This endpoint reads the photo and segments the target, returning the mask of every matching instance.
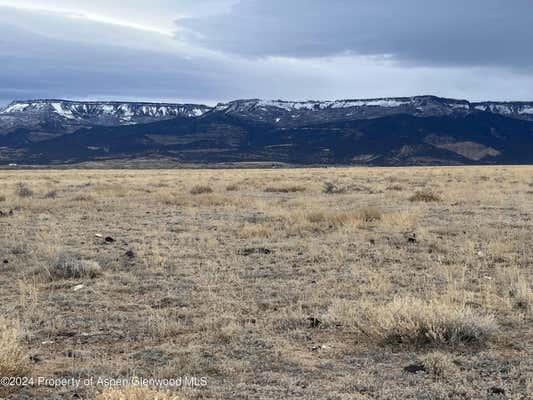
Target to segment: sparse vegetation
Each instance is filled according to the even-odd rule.
[[[69,279],[90,278],[94,278],[102,273],[102,268],[96,261],[82,259],[78,256],[62,250],[56,252],[52,260],[49,268],[45,268],[51,278],[58,279]]]
[[[190,189],[190,194],[194,195],[205,194],[209,194],[213,192],[213,189],[209,186],[196,185]]]
[[[436,202],[441,201],[441,198],[435,193],[429,190],[424,190],[426,191],[417,191],[408,199],[412,202]]]
[[[267,187],[264,192],[271,193],[290,193],[303,192],[306,190],[305,187],[298,186],[294,186],[290,185],[291,186],[273,187]]]
[[[22,198],[29,198],[33,196],[34,194],[33,190],[26,184],[24,183],[19,182],[16,186],[15,191],[17,195],[18,196]]]
[[[21,377],[26,375],[28,371],[28,367],[26,359],[26,355],[20,343],[20,334],[18,325],[12,321],[9,321],[3,317],[0,317],[0,378],[5,377]],[[0,395],[5,395],[13,391],[20,389],[20,387],[6,386],[0,385]]]
[[[0,171],[1,192],[7,197],[0,205],[0,313],[7,321],[20,320],[17,338],[20,359],[29,361],[34,376],[127,378],[133,375],[160,378],[183,376],[207,377],[207,386],[179,389],[177,396],[194,399],[265,398],[320,398],[402,399],[486,398],[491,388],[504,389],[509,398],[527,398],[529,378],[533,373],[529,355],[533,346],[532,311],[533,254],[531,189],[531,167],[493,167],[451,168],[367,168],[211,170],[62,170]],[[148,388],[92,388],[75,389],[82,399],[155,398]],[[14,394],[13,398],[72,399],[74,390],[34,385]],[[411,202],[409,196],[430,186],[440,202]],[[21,179],[36,195],[22,199],[15,192]],[[210,188],[195,195],[189,192],[197,186]],[[53,200],[44,198],[52,190],[58,193]],[[331,182],[336,188],[325,191],[324,182]]]
[[[72,201],[81,202],[92,202],[94,201],[94,197],[89,194],[79,193],[81,194],[78,194],[72,198]]]
[[[440,351],[434,351],[420,357],[421,364],[426,372],[432,375],[439,377],[446,377],[450,378],[454,374],[458,373],[458,367],[454,364],[452,356],[450,354]]]
[[[398,298],[384,305],[364,303],[356,305],[355,319],[354,326],[363,336],[370,340],[385,344],[404,344],[421,346],[426,345],[432,346],[466,344],[479,344],[485,342],[497,332],[497,325],[493,317],[479,313],[474,310],[464,306],[458,306],[441,301],[424,301],[410,297]]]
[[[177,393],[169,394],[168,392],[158,391],[146,387],[132,386],[125,387],[114,387],[105,389],[102,393],[97,396],[95,400],[180,400],[184,398]]]
[[[361,218],[364,222],[373,222],[381,220],[382,216],[382,211],[375,207],[367,207],[360,212]]]
[[[45,199],[55,199],[57,196],[57,191],[55,190],[49,190],[44,196]]]
[[[343,187],[339,187],[339,186],[331,182],[326,182],[323,184],[323,188],[322,190],[324,194],[342,194],[347,192],[347,188]]]

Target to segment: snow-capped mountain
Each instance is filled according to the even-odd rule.
[[[0,114],[6,117],[16,118],[25,116],[31,119],[61,118],[69,122],[76,122],[100,125],[114,125],[143,123],[179,117],[198,117],[209,111],[211,107],[195,104],[136,103],[126,102],[75,101],[61,100],[31,100],[29,101],[15,101],[8,105]]]
[[[365,99],[326,101],[302,101],[264,100],[257,99],[245,100],[239,100],[215,106],[215,111],[219,111],[258,121],[290,126],[331,121],[365,119],[383,117],[388,115],[405,114],[422,117],[472,113],[480,111],[495,113],[521,119],[533,120],[533,102],[473,102],[429,96]]]
[[[428,96],[327,101],[238,100],[213,107],[194,105],[103,102],[75,102],[56,100],[13,102],[0,115],[0,163],[39,164],[160,157],[166,157],[184,163],[245,162],[282,162],[297,164],[433,165],[438,164],[533,164],[533,102],[472,102]]]
[[[73,132],[81,127],[102,126],[114,126],[146,123],[182,117],[191,118],[200,117],[210,112],[220,112],[259,122],[271,123],[281,126],[299,126],[333,121],[377,118],[391,115],[406,114],[421,117],[488,112],[520,119],[533,120],[533,102],[473,102],[429,96],[343,100],[327,101],[294,101],[253,99],[249,100],[238,100],[227,103],[222,103],[213,108],[205,105],[126,102],[106,102],[51,100],[14,101],[0,112],[0,134],[20,128],[58,132]]]

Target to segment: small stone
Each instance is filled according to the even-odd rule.
[[[80,284],[75,286],[71,289],[74,291],[78,291],[84,288],[86,286],[82,284]]]
[[[7,264],[10,262],[6,259],[4,259],[3,262],[3,264]]]
[[[125,256],[131,259],[134,258],[135,258],[135,254],[133,250],[129,250],[125,252]]]
[[[37,363],[42,361],[42,356],[41,356],[37,354],[33,354],[35,355],[30,355],[29,357],[30,361],[34,362],[32,363]]]
[[[403,371],[409,373],[415,374],[421,372],[426,372],[426,370],[424,366],[422,365],[416,364],[412,364],[403,368]]]
[[[330,347],[326,345],[316,345],[318,346],[313,346],[311,349],[311,350],[317,352],[315,351],[326,350],[330,348]]]
[[[115,242],[115,239],[114,238],[110,236],[106,236],[105,239],[104,239],[106,243],[111,243]]]
[[[308,321],[310,322],[310,328],[316,328],[322,323],[318,318],[314,317],[308,317]]]
[[[494,386],[488,389],[488,393],[500,395],[505,395],[505,390],[503,388],[495,386]]]
[[[96,235],[95,233],[95,237],[100,238],[104,237],[103,236],[103,235],[97,233]]]

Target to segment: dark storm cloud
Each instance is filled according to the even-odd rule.
[[[177,20],[179,35],[204,47],[250,56],[321,57],[344,53],[351,53],[363,55],[389,55],[398,60],[427,65],[441,64],[448,65],[499,65],[517,67],[530,67],[533,63],[533,0],[441,0],[437,1],[419,0],[290,0],[242,0],[225,13]]]
[[[532,0],[499,1],[495,0],[444,1],[398,0],[261,0],[133,0],[126,2],[110,0],[0,0],[0,107],[13,99],[50,98],[182,101],[214,103],[239,98],[324,99],[380,97],[431,94],[475,100],[530,100],[533,90],[532,57]]]
[[[225,81],[222,77],[229,71],[223,64],[215,71],[210,66],[210,61],[200,56],[192,57],[173,51],[159,51],[148,43],[136,45],[129,43],[134,41],[141,43],[135,36],[142,36],[145,40],[151,33],[133,31],[82,20],[73,21],[60,16],[23,12],[0,7],[2,14],[0,18],[0,99],[19,99],[41,97],[60,97],[113,96],[120,98],[194,99],[201,95],[203,99],[216,98],[224,91]],[[85,31],[84,35],[73,36],[74,31]],[[162,40],[157,34],[153,41]]]

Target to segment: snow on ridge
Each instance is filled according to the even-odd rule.
[[[23,111],[31,105],[27,103],[11,103],[10,105],[1,112],[6,113],[19,112]]]
[[[531,106],[527,106],[518,111],[519,114],[533,114],[533,105]]]
[[[71,110],[67,108],[64,108],[62,103],[58,102],[53,102],[55,103],[51,103],[51,105],[56,113],[68,119],[75,119],[75,118]]]
[[[413,102],[410,100],[408,101],[396,99],[372,99],[368,100],[341,100],[335,101],[332,107],[335,108],[363,107],[367,107],[371,106],[378,107],[389,107],[387,108],[398,107],[404,105],[410,104]]]
[[[299,101],[265,100],[258,101],[257,105],[275,107],[284,109],[288,111],[299,110],[321,110],[331,108],[335,108],[366,107],[370,106],[383,107],[396,107],[411,103],[411,101],[405,101],[397,99],[372,99],[368,100],[346,100],[324,101]]]
[[[2,113],[14,113],[37,112],[47,111],[53,113],[70,120],[77,119],[85,119],[90,116],[113,117],[126,121],[130,121],[136,117],[169,118],[180,115],[189,117],[200,116],[209,111],[210,107],[201,105],[187,104],[147,103],[123,102],[96,102],[90,101],[86,102],[82,101],[54,100],[33,100],[31,101],[17,101],[13,102],[4,109],[0,111]]]

